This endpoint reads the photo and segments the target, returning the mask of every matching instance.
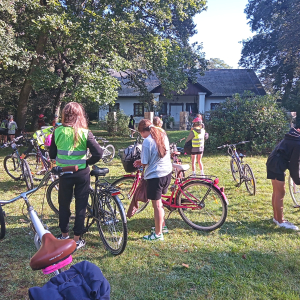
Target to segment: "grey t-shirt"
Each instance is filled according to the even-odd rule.
[[[165,138],[165,146],[167,151],[165,156],[162,158],[159,157],[156,143],[150,134],[143,142],[142,148],[141,159],[141,163],[147,165],[145,169],[144,177],[145,179],[160,178],[170,174],[172,170],[172,166],[170,158],[170,149],[169,142],[167,136]]]
[[[10,121],[8,124],[8,134],[13,134],[13,135],[15,134],[15,130],[18,129],[17,125],[15,121]]]

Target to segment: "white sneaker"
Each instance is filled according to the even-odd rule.
[[[279,224],[277,225],[286,229],[291,229],[296,231],[300,229],[295,225],[291,223],[286,220],[285,219],[282,223],[276,222]]]
[[[277,220],[274,219],[276,218],[273,218],[273,222],[277,225],[279,226],[279,224]]]

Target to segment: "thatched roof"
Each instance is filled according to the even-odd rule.
[[[242,94],[246,91],[250,91],[258,95],[266,95],[265,91],[258,78],[253,70],[245,69],[212,69],[206,71],[204,76],[198,75],[197,81],[199,85],[197,86],[201,86],[205,89],[202,91],[208,91],[207,96],[229,97],[236,93]],[[127,86],[125,81],[129,82],[129,79],[121,80],[121,76],[119,72],[112,71],[111,74],[117,78],[121,81],[121,90],[119,92],[119,97],[126,97],[139,96],[139,91]],[[149,92],[153,92],[158,91],[160,86],[160,82],[158,78],[154,75],[147,78],[145,83]],[[122,73],[122,77],[126,77],[126,73]]]

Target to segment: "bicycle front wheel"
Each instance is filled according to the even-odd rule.
[[[22,167],[22,171],[23,179],[24,179],[28,190],[30,190],[34,188],[33,180],[30,168],[27,161],[23,159],[21,162]]]
[[[113,145],[110,144],[108,145],[104,148],[103,156],[102,159],[104,163],[106,163],[111,162],[115,155],[115,149]]]
[[[290,194],[295,205],[295,206],[299,206],[300,204],[300,186],[296,185],[291,177],[290,175],[288,179],[289,187]]]
[[[212,231],[222,226],[227,216],[227,204],[223,196],[219,190],[209,183],[201,180],[192,180],[183,185],[177,195],[177,206],[186,206],[182,208],[178,208],[180,215],[185,222],[194,229],[205,231]]]
[[[16,154],[12,154],[5,157],[3,162],[5,171],[6,171],[9,176],[15,180],[19,180],[22,174],[21,166],[17,157]]]
[[[251,168],[248,164],[245,164],[244,168],[244,172],[245,184],[247,189],[250,194],[251,195],[255,195],[256,191],[256,180],[254,176],[253,172]]]
[[[116,187],[120,192],[121,193],[119,196],[120,199],[126,212],[127,212],[133,196],[137,186],[136,185],[136,177],[122,177],[114,182],[113,184],[112,182],[112,186]],[[148,203],[139,202],[139,207],[137,211],[136,210],[136,214],[142,211],[147,207]]]
[[[237,163],[235,159],[231,159],[230,163],[231,171],[232,175],[234,180],[238,183],[240,182],[240,174],[239,169]]]
[[[5,229],[6,231],[5,224],[5,220],[4,213],[2,209],[2,207],[0,204],[0,240],[4,238],[5,234]]]
[[[121,254],[124,250],[126,246],[127,242],[127,221],[124,209],[120,200],[117,196],[113,196],[107,192],[102,194],[98,194],[95,203],[94,202],[95,208],[96,222],[101,239],[107,250],[109,250],[112,254],[117,255]]]

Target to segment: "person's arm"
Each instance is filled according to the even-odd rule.
[[[55,143],[55,130],[52,135],[51,145],[50,146],[49,151],[49,155],[50,159],[56,159],[57,155],[57,147]]]
[[[89,148],[91,156],[86,162],[87,166],[90,165],[92,165],[98,162],[101,158],[103,154],[103,150],[94,138],[94,137],[91,131],[89,131],[88,135],[87,144],[87,148]]]

